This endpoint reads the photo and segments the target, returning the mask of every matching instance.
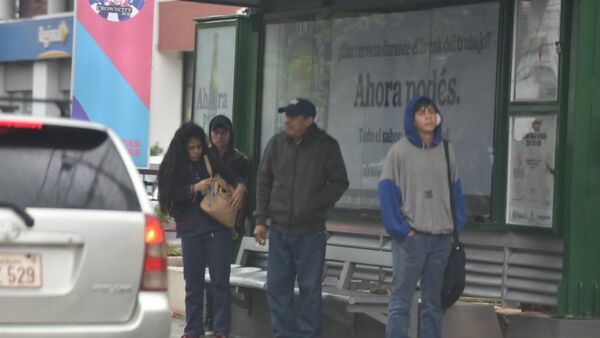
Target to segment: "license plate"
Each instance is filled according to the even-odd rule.
[[[42,260],[40,254],[24,253],[0,253],[0,288],[40,288],[42,285]]]

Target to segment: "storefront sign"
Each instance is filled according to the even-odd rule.
[[[102,123],[112,128],[123,141],[138,168],[147,166],[152,55],[154,0],[138,1],[101,1],[104,7],[134,8],[126,20],[112,20],[110,15],[105,17],[96,11],[100,2],[87,0],[76,0],[76,29],[73,92],[73,117],[77,119],[88,120]]]
[[[508,223],[533,226],[552,227],[552,221],[554,182],[554,167],[556,132],[556,116],[540,116],[530,117],[513,117],[511,123],[509,152],[510,156],[509,165],[507,219]]]
[[[51,19],[31,20],[27,20],[0,24],[0,40],[2,45],[0,55],[0,62],[4,62],[34,60],[54,58],[67,58],[71,56],[73,41],[73,18],[70,14],[69,16],[57,17]]]

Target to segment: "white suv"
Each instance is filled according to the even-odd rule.
[[[110,130],[97,124],[68,120],[34,118],[0,115],[0,337],[132,337],[168,337],[170,329],[169,305],[166,293],[167,286],[166,255],[164,236],[160,223],[154,218],[142,184],[134,165],[117,136]]]

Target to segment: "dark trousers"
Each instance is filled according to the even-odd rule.
[[[229,281],[230,273],[230,256],[232,241],[230,231],[217,231],[190,238],[182,238],[182,243],[184,275],[186,286],[186,321],[185,334],[195,336],[204,334],[203,323],[203,312],[205,277],[205,269],[208,265],[214,299],[213,311],[214,331],[223,335],[229,335],[231,323],[231,297]]]
[[[268,270],[267,277],[267,295],[274,334],[275,338],[309,338],[318,337],[320,328],[322,313],[322,279],[325,255],[326,236],[325,232],[302,235],[288,235],[271,228],[269,236]],[[297,278],[299,289],[299,300],[298,319],[294,319],[294,285]]]

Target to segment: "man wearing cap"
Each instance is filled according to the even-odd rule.
[[[333,207],[349,185],[345,166],[338,142],[324,131],[318,128],[315,122],[316,108],[308,99],[299,98],[278,109],[279,113],[285,113],[285,124],[286,130],[273,136],[267,145],[259,166],[257,188],[255,240],[262,245],[266,244],[267,219],[270,218],[267,284],[267,293],[274,335],[278,338],[289,337],[318,337],[322,314],[321,287],[325,255],[327,210]],[[300,290],[298,318],[294,319],[294,287],[296,279]]]

